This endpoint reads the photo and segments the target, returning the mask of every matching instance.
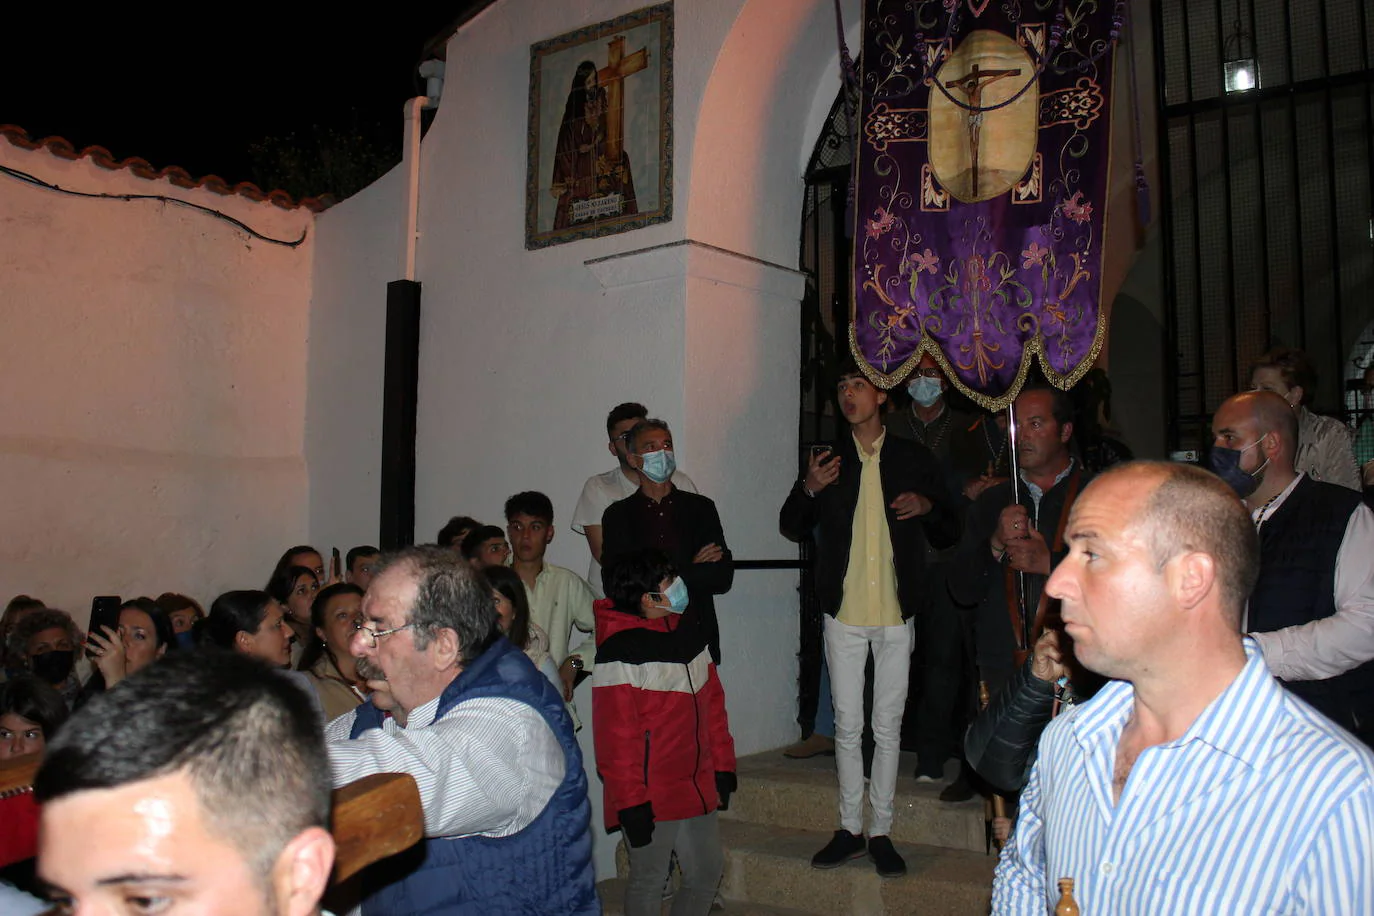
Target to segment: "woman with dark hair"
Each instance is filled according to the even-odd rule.
[[[194,628],[196,623],[205,618],[205,612],[198,602],[188,596],[176,593],[166,592],[155,599],[157,604],[168,616],[172,624],[178,645],[183,648],[191,648],[194,644]]]
[[[320,582],[325,582],[325,571],[323,558],[319,551],[309,545],[297,545],[284,552],[275,565],[269,581],[293,566],[303,566],[312,571]]]
[[[68,707],[61,696],[39,678],[25,674],[0,685],[0,762],[29,755],[40,755],[68,718]],[[46,913],[48,905],[25,892],[41,893],[40,885],[33,873],[33,861],[37,848],[39,810],[30,791],[0,796],[0,867],[4,870],[0,883],[0,913]]]
[[[45,608],[31,611],[11,631],[7,644],[8,661],[24,672],[31,673],[58,691],[70,708],[80,694],[81,686],[75,672],[76,650],[81,643],[81,635],[70,615],[60,610]]]
[[[200,644],[249,655],[280,671],[282,675],[298,685],[310,697],[323,726],[324,712],[319,696],[309,678],[301,672],[287,670],[291,656],[290,631],[285,622],[282,606],[266,592],[255,590],[237,590],[223,593],[212,603],[209,615],[198,625],[197,631]]]
[[[167,652],[179,648],[170,618],[151,598],[139,597],[124,602],[120,607],[118,632],[104,626],[104,633],[90,632],[86,646],[91,652],[96,670],[83,689],[83,698],[112,687],[120,681],[142,669]]]
[[[7,644],[9,635],[20,621],[31,612],[47,607],[43,601],[23,594],[14,597],[8,602],[0,619],[0,662],[4,663],[5,675],[12,676],[24,670],[22,664],[16,659],[12,664],[8,656]]]
[[[349,645],[362,620],[361,605],[364,592],[355,584],[337,583],[320,590],[312,605],[311,614],[313,633],[295,669],[309,675],[322,703],[327,722],[347,713],[366,700],[368,693],[365,680],[359,675],[356,658],[351,654]]]
[[[60,695],[48,685],[32,675],[23,675],[0,685],[0,760],[31,754],[39,754],[68,717],[68,710]]]
[[[563,686],[557,669],[549,654],[549,638],[546,632],[531,619],[526,589],[518,574],[510,567],[494,566],[481,571],[492,588],[498,616],[498,625],[509,641],[523,650],[530,659],[561,693]]]
[[[289,664],[291,634],[285,622],[282,606],[269,593],[253,590],[237,590],[224,593],[213,602],[209,614],[201,624],[202,642],[227,650],[240,652],[254,657],[275,668],[284,668]]]
[[[295,639],[295,644],[291,651],[291,668],[299,668],[299,663],[306,646],[312,641],[311,609],[320,588],[320,580],[313,570],[305,566],[295,565],[277,569],[268,583],[266,591],[285,611],[285,621]]]

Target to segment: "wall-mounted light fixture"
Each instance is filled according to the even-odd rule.
[[[1253,36],[1242,26],[1241,9],[1241,0],[1235,0],[1235,18],[1227,34],[1223,44],[1223,62],[1224,89],[1227,94],[1240,93],[1259,88],[1260,84],[1259,70],[1255,57]]]

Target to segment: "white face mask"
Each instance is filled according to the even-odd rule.
[[[939,400],[943,392],[942,384],[939,379],[919,376],[908,384],[907,390],[914,401],[924,407],[931,407]]]

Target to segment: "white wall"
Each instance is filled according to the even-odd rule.
[[[0,163],[70,189],[117,194],[162,194],[221,210],[270,237],[307,240],[294,249],[259,241],[221,219],[175,205],[76,198],[0,175],[0,302],[4,303],[4,330],[0,336],[0,515],[0,597],[26,592],[86,619],[92,595],[184,591],[205,602],[229,587],[260,586],[281,549],[305,537],[308,485],[304,455],[307,314],[314,229],[312,214],[157,182],[0,143]]]
[[[310,349],[305,446],[312,484],[309,517],[310,541],[323,551],[335,545],[342,552],[362,544],[378,545],[381,442],[387,283],[402,276],[399,263],[403,226],[403,175],[399,166],[359,193],[318,215],[310,317]]]

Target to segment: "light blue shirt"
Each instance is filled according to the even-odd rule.
[[[1084,916],[1142,916],[1288,913],[1344,915],[1374,913],[1374,753],[1273,681],[1253,640],[1245,639],[1247,664],[1228,688],[1210,704],[1180,739],[1142,751],[1117,802],[1112,801],[1112,783],[1117,744],[1133,708],[1134,690],[1128,682],[1110,681],[1092,700],[1063,714],[1047,728],[1022,801],[1019,823],[998,864],[993,893],[993,914],[1044,914],[1053,910],[1061,877],[1075,879],[1074,895]]]

